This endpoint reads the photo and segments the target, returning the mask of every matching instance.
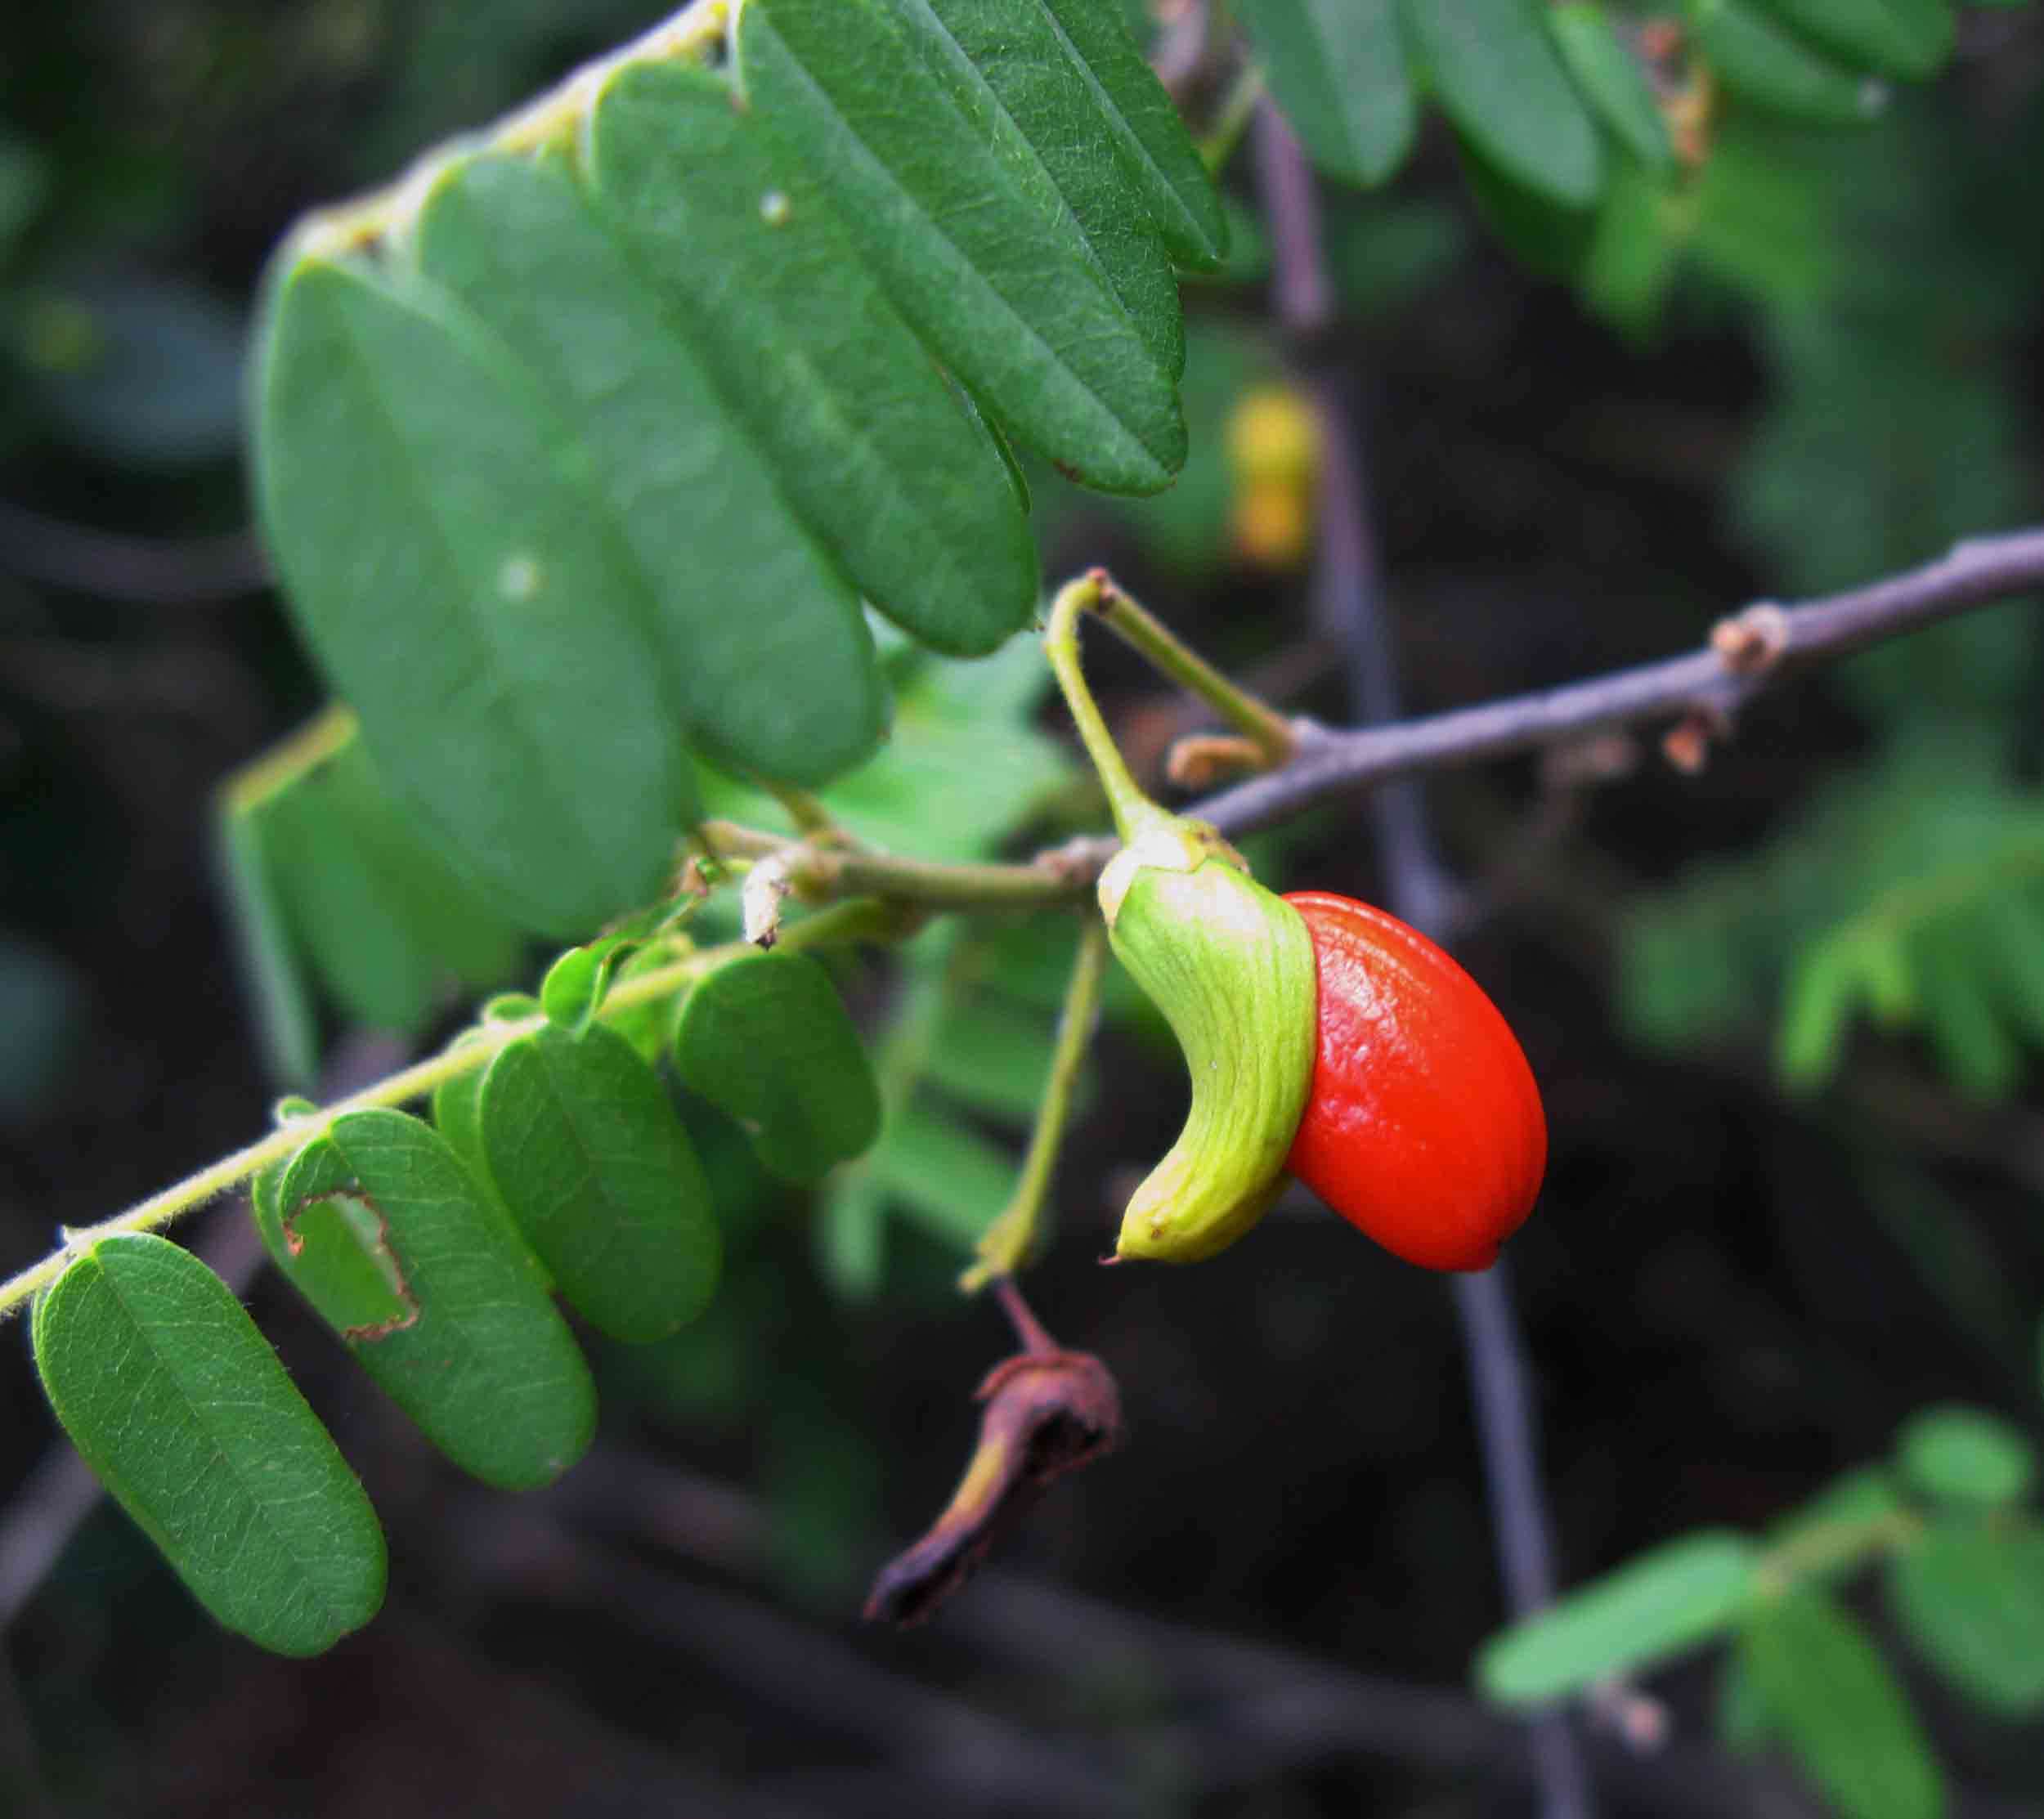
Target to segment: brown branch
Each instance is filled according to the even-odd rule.
[[[1635,722],[1701,717],[1723,724],[1756,694],[1836,657],[1930,626],[1966,610],[2044,585],[2044,526],[1963,541],[1936,561],[1865,586],[1785,608],[1764,602],[1723,623],[1715,640],[1700,651],[1548,690],[1393,724],[1309,735],[1300,756],[1284,768],[1207,800],[1193,811],[1233,836],[1268,826],[1386,778],[1517,753]]]

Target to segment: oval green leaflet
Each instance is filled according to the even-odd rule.
[[[675,1046],[678,1069],[684,1083],[738,1122],[750,1134],[762,1167],[783,1179],[805,1185],[819,1181],[834,1165],[863,1153],[880,1133],[881,1103],[872,1065],[826,970],[809,955],[763,953],[742,956],[721,966],[696,986],[682,1005]]]
[[[1074,222],[1053,218],[1024,186],[932,68],[920,38],[928,25],[898,0],[752,0],[740,13],[736,53],[742,87],[769,130],[810,170],[898,309],[996,419],[1083,483],[1113,492],[1159,491],[1185,462],[1186,435],[1173,383],[1118,300],[1097,276],[1093,254]]]
[[[551,1481],[580,1457],[594,1432],[595,1392],[579,1346],[548,1297],[527,1248],[443,1139],[418,1119],[392,1110],[345,1113],[297,1154],[278,1181],[255,1195],[257,1216],[282,1270],[338,1331],[356,1359],[451,1461],[482,1481],[503,1489],[527,1489]]]
[[[107,1490],[149,1536],[199,1601],[224,1625],[279,1653],[315,1654],[373,1617],[383,1598],[387,1561],[381,1530],[361,1485],[231,1291],[196,1257],[164,1239],[139,1233],[101,1239],[78,1256],[34,1306],[32,1338],[38,1369],[59,1421]]]
[[[853,589],[829,551],[791,509],[766,450],[725,398],[713,374],[717,352],[691,337],[634,251],[610,231],[585,189],[558,162],[491,155],[457,162],[428,195],[416,230],[416,257],[425,276],[462,300],[513,354],[558,415],[567,452],[589,478],[585,501],[612,558],[600,607],[640,629],[668,698],[678,702],[697,741],[741,768],[814,786],[869,755],[884,725],[885,702],[872,640]]]
[[[1607,1675],[1646,1667],[1693,1649],[1737,1626],[1755,1595],[1759,1552],[1746,1537],[1729,1530],[1704,1530],[1661,1544],[1497,1635],[1484,1646],[1477,1660],[1477,1680],[1488,1697],[1513,1705],[1540,1703],[1578,1692]]]
[[[603,1332],[625,1342],[648,1342],[671,1333],[702,1310],[716,1284],[721,1248],[703,1170],[661,1083],[624,1038],[600,1024],[577,1033],[552,1025],[508,1045],[491,1063],[480,1092],[481,1136],[491,1174],[510,1213],[569,1302]]]
[[[996,439],[960,402],[907,322],[861,262],[829,195],[774,139],[755,111],[737,108],[728,82],[701,69],[664,65],[622,71],[601,93],[584,139],[589,185],[599,216],[693,345],[735,429],[761,451],[781,495],[878,611],[934,649],[961,656],[984,655],[1018,629],[1035,610],[1039,576],[1035,545]],[[728,540],[716,530],[723,614],[733,633],[752,638],[786,610],[773,589],[722,555]],[[784,690],[820,690],[829,671],[791,630],[784,644],[799,656],[769,670]]]
[[[1955,1688],[1988,1709],[2019,1718],[2044,1709],[2044,1526],[2033,1521],[1992,1522],[1957,1517],[1939,1523],[1898,1552],[1889,1564],[1886,1587],[1889,1609],[1918,1651]]]
[[[657,893],[680,829],[694,818],[694,796],[660,655],[640,615],[639,585],[586,473],[574,464],[575,437],[500,340],[444,291],[407,271],[383,271],[355,257],[289,259],[271,280],[256,387],[255,477],[263,527],[303,631],[336,689],[354,706],[381,778],[462,871],[525,927],[573,935]]]

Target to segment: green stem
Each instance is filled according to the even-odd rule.
[[[1820,1524],[1762,1554],[1757,1572],[1763,1589],[1777,1597],[1790,1590],[1797,1582],[1817,1574],[1852,1570],[1870,1559],[1913,1541],[1923,1530],[1923,1519],[1912,1510],[1893,1510],[1861,1521]]]
[[[64,1231],[64,1248],[0,1285],[0,1320],[56,1279],[77,1251],[108,1235],[158,1230],[295,1152],[349,1112],[399,1105],[426,1096],[445,1082],[479,1070],[504,1048],[545,1027],[544,1016],[483,1023],[468,1039],[312,1114],[294,1118],[277,1130],[106,1221]],[[782,943],[791,949],[899,939],[907,930],[899,907],[866,899],[845,902],[788,926]],[[621,981],[607,994],[598,1015],[604,1019],[670,995],[724,962],[751,950],[742,942],[700,950],[673,964]]]
[[[797,897],[806,899],[847,894],[884,898],[934,909],[1002,908],[1053,905],[1080,896],[1090,880],[1047,860],[1028,864],[946,863],[876,853],[859,849],[816,848],[784,836],[718,819],[704,822],[697,831],[713,855],[726,863],[761,859],[800,848],[799,861],[790,868],[789,880]]]
[[[1102,576],[1096,615],[1154,666],[1208,704],[1221,718],[1255,745],[1266,768],[1278,768],[1295,756],[1298,741],[1292,721],[1201,658],[1109,577]]]
[[[1078,652],[1077,625],[1081,613],[1099,608],[1106,576],[1096,569],[1066,584],[1055,597],[1044,634],[1044,648],[1073,719],[1107,795],[1118,831],[1125,843],[1132,841],[1144,826],[1153,823],[1163,813],[1137,785],[1084,679]]]
[[[1266,86],[1261,65],[1253,61],[1245,65],[1236,76],[1223,99],[1212,128],[1198,141],[1198,151],[1210,173],[1217,177],[1239,146]]]
[[[1011,1199],[979,1239],[977,1261],[961,1276],[961,1289],[972,1293],[994,1279],[1011,1277],[1020,1269],[1036,1243],[1044,1207],[1069,1122],[1074,1091],[1099,1010],[1108,948],[1105,923],[1090,916],[1083,930],[1061,1011],[1054,1051],[1032,1136]]]

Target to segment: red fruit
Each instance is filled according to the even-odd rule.
[[[1306,922],[1316,949],[1318,1051],[1307,1104],[1285,1165],[1343,1217],[1403,1260],[1438,1270],[1480,1270],[1495,1261],[1501,1243],[1531,1212],[1544,1172],[1547,1130],[1538,1089],[1522,1051],[1499,1011],[1468,974],[1435,943],[1383,911],[1330,893],[1301,892],[1286,897]]]

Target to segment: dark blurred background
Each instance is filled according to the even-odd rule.
[[[1450,1295],[1310,1207],[1289,1207],[1221,1265],[1183,1272],[1096,1268],[1119,1189],[1169,1139],[1182,1087],[1140,1031],[1112,1025],[1096,1100],[1060,1172],[1064,1239],[1029,1284],[1045,1322],[1118,1374],[1132,1431],[1124,1452],[1056,1490],[982,1581],[930,1630],[899,1637],[858,1624],[865,1579],[941,1505],[970,1445],[970,1388],[1011,1343],[993,1307],[951,1295],[955,1254],[897,1221],[880,1292],[846,1299],[820,1281],[800,1203],[747,1190],[743,1264],[704,1327],[648,1354],[597,1351],[606,1423],[596,1454],[553,1492],[520,1500],[478,1491],[432,1457],[273,1279],[253,1278],[250,1305],[370,1488],[392,1537],[392,1592],[379,1621],[316,1662],[276,1660],[217,1632],[120,1515],[97,1506],[63,1543],[74,1503],[17,1323],[0,1431],[0,1583],[12,1621],[0,1663],[0,1800],[19,1813],[898,1813],[917,1800],[966,1813],[1479,1814],[1529,1809],[1512,1736],[1466,1691],[1471,1651],[1504,1617]],[[1441,777],[1427,786],[1445,853],[1471,890],[1464,957],[1513,1017],[1544,1087],[1554,1151],[1543,1208],[1512,1248],[1566,1580],[1699,1524],[1762,1527],[1935,1400],[1975,1402],[2037,1429],[2037,1317],[2044,1306],[2044,1029],[1971,1051],[1934,1012],[1921,1034],[1857,1035],[1817,1091],[1788,1091],[1770,1055],[1782,986],[1803,952],[1876,892],[1948,862],[1916,829],[1958,791],[2037,836],[2044,650],[2033,607],[2012,605],[1762,701],[1698,776],[1676,775],[1647,742],[1603,750],[1594,787],[1531,760]],[[212,871],[211,791],[321,699],[261,571],[239,461],[243,338],[262,258],[297,211],[387,175],[437,135],[482,121],[650,20],[643,8],[599,2],[84,3],[10,11],[0,65],[0,1256],[7,1269],[257,1133],[271,1098]],[[1469,207],[1450,145],[1434,141],[1387,196],[1328,198],[1345,371],[1363,400],[1364,459],[1410,710],[1464,704],[1682,650],[1739,602],[1845,585],[2042,515],[2044,20],[1983,13],[1947,77],[1852,137],[1727,129],[1724,158],[1665,295],[1616,324],[1503,252]],[[1100,560],[1198,643],[1338,718],[1337,659],[1311,640],[1301,547],[1246,536],[1226,446],[1244,394],[1279,380],[1244,155],[1231,172],[1245,243],[1230,280],[1191,289],[1194,465],[1172,499],[1131,509],[1038,487],[1048,574]],[[1677,1741],[1658,1756],[1595,1742],[1607,1811],[1746,1811],[1753,1783],[1709,1748],[1711,1674],[1701,1665],[1660,1677]],[[1913,1670],[1908,1682],[1957,1781],[2004,1803],[2044,1799],[2037,1736],[1969,1715]],[[1316,814],[1276,848],[1285,883],[1381,893],[1361,812]],[[1099,656],[1109,710],[1139,740],[1172,710],[1132,661]],[[201,1243],[237,1244],[226,1206],[194,1224]],[[337,1026],[336,1067],[365,1059]]]

